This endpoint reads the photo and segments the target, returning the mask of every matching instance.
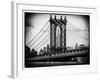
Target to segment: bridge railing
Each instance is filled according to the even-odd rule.
[[[75,53],[76,55],[76,53],[79,54],[85,53],[89,52],[89,49],[87,48],[85,49],[78,49],[68,50],[64,52],[56,52],[52,54],[52,53],[47,54],[43,54],[35,56],[34,58],[44,58],[42,57],[46,58],[44,57],[57,56],[61,55],[74,54]]]

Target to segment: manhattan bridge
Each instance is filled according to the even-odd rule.
[[[81,38],[88,41],[89,40],[88,35],[89,35],[87,31],[87,33],[83,30],[82,30],[76,26],[72,23],[68,21],[67,21],[66,17],[64,17],[60,16],[59,20],[56,16],[56,14],[54,18],[50,14],[50,18],[41,30],[26,44],[25,51],[25,55],[26,67],[30,67],[45,66],[56,65],[67,64],[71,65],[76,64],[89,64],[89,46],[81,45],[79,46],[76,44],[75,48],[71,48],[66,46],[67,34],[67,30],[70,31],[70,27],[82,32],[83,33],[87,35],[85,36],[84,36],[80,34],[77,34],[74,30],[73,32],[74,34],[79,36]],[[45,35],[39,43],[37,43],[38,39],[39,41],[43,35]],[[32,47],[33,45],[33,48],[31,52],[30,47]],[[37,44],[34,47],[34,45],[36,42]],[[38,52],[35,50],[39,49],[39,51]],[[46,45],[46,47],[43,47],[43,45]],[[46,42],[50,41],[49,42],[49,43]],[[49,31],[48,33],[46,32]]]

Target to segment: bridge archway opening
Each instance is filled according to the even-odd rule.
[[[60,38],[61,34],[61,30],[59,26],[57,26],[56,29],[56,48],[60,48],[60,44],[61,42]]]

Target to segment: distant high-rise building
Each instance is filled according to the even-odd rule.
[[[78,47],[78,43],[76,43],[75,48],[76,50]]]
[[[43,54],[43,52],[42,47],[39,52],[39,54]]]
[[[44,46],[43,52],[47,52],[47,48],[45,47]]]
[[[49,52],[50,48],[48,43],[47,46],[47,52]]]

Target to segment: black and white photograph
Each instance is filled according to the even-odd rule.
[[[43,67],[56,66],[65,66],[72,65],[70,66],[81,65],[89,65],[90,63],[90,17],[89,15],[73,14],[69,14],[52,13],[48,13],[30,12],[26,12],[28,11],[24,12],[24,64],[25,68]]]

